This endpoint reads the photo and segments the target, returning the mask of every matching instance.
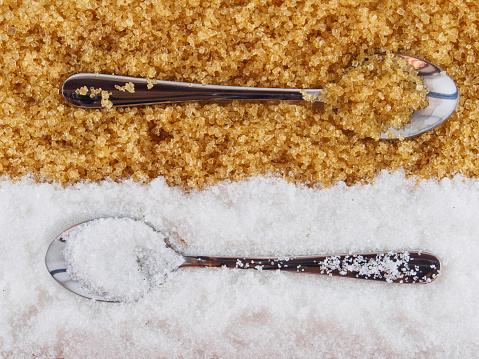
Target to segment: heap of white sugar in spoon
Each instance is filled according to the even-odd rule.
[[[84,224],[74,229],[67,234],[64,255],[67,266],[67,270],[74,280],[78,280],[79,284],[93,294],[105,296],[110,300],[123,301],[135,301],[154,288],[162,284],[169,273],[183,263],[183,257],[165,245],[164,236],[145,223],[127,218],[101,218]]]

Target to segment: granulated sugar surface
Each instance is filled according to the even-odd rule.
[[[0,174],[16,179],[33,173],[39,181],[52,181],[67,184],[85,180],[121,179],[151,180],[162,175],[169,184],[195,188],[225,180],[239,180],[258,175],[274,175],[294,182],[330,185],[343,180],[349,184],[371,182],[381,170],[404,170],[407,175],[423,178],[444,178],[460,174],[472,178],[479,176],[478,137],[479,91],[478,2],[469,0],[370,0],[293,0],[289,1],[263,0],[147,0],[135,2],[128,0],[65,0],[61,3],[51,0],[32,1],[4,0],[0,4]],[[384,114],[384,106],[377,104],[378,89],[354,89],[360,102],[346,109],[354,117],[353,126],[330,111],[314,111],[310,104],[237,102],[172,104],[117,109],[86,110],[68,106],[61,95],[62,82],[71,75],[82,72],[113,74],[151,79],[220,85],[292,88],[321,88],[340,81],[349,67],[363,53],[393,52],[417,56],[437,64],[457,82],[461,97],[457,111],[447,122],[429,133],[403,142],[379,141],[357,135],[356,130],[365,124],[360,120],[373,112]],[[392,102],[404,96],[396,87]]]
[[[360,358],[474,358],[479,350],[478,275],[479,251],[479,181],[457,177],[451,180],[414,182],[400,173],[382,173],[372,185],[349,187],[342,183],[320,191],[276,179],[260,177],[232,183],[226,182],[188,193],[169,187],[162,178],[148,184],[103,182],[62,188],[25,179],[15,183],[5,179],[0,183],[0,355],[6,358],[38,357],[43,358],[234,358],[252,356],[283,358],[309,357]],[[165,282],[136,301],[118,304],[93,302],[66,291],[51,278],[44,265],[44,255],[49,244],[59,233],[77,223],[110,215],[145,220],[164,233],[176,248],[193,255],[231,255],[282,256],[373,251],[422,249],[435,253],[442,261],[442,274],[435,282],[425,285],[402,285],[292,273],[234,269],[183,268],[171,273]]]

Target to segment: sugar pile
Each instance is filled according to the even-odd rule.
[[[48,184],[37,184],[27,179],[14,183],[7,179],[0,182],[0,356],[7,358],[39,357],[44,358],[233,358],[251,356],[266,356],[278,358],[305,357],[362,358],[474,358],[479,350],[479,220],[479,181],[457,177],[451,180],[414,182],[397,173],[384,173],[371,185],[347,187],[343,184],[320,190],[287,183],[279,179],[257,178],[235,183],[223,182],[200,191],[185,192],[167,186],[162,178],[145,185],[128,181],[121,183],[80,184],[64,189]],[[150,291],[136,301],[125,303],[92,302],[66,291],[53,280],[44,265],[44,255],[49,244],[59,233],[75,224],[91,219],[110,216],[129,217],[144,220],[163,231],[172,243],[188,255],[286,256],[337,253],[423,249],[436,254],[442,260],[442,275],[432,283],[425,285],[406,285],[294,273],[221,269],[185,268],[172,272],[161,287]]]
[[[177,254],[171,249],[166,247],[163,235],[144,223],[127,218],[101,218],[86,223],[75,228],[65,236],[66,246],[63,252],[70,276],[89,292],[114,301],[130,301],[138,299],[149,291],[161,285],[171,271],[178,268],[184,261],[181,255]]]

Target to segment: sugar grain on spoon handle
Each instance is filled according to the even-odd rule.
[[[201,256],[189,256],[185,257],[186,262],[180,267],[223,267],[244,269],[279,270],[302,273],[308,273],[355,278],[376,280],[399,283],[428,283],[436,279],[440,272],[440,260],[431,253],[416,252],[393,252],[324,256],[281,258],[261,258]]]

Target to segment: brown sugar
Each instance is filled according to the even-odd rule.
[[[418,76],[417,71],[403,58],[389,53],[383,56],[376,54],[357,61],[353,61],[352,67],[348,69],[343,77],[336,83],[326,85],[319,99],[323,101],[328,105],[326,109],[340,126],[346,130],[350,130],[364,137],[380,138],[381,133],[387,133],[389,128],[400,130],[409,122],[413,112],[427,107],[427,90],[423,80]]]
[[[102,98],[101,101],[101,106],[108,109],[112,107],[113,107],[113,105],[112,101],[109,100],[109,98],[112,94],[112,93],[102,90],[101,93]]]
[[[147,89],[152,89],[155,84],[157,84],[157,80],[153,79],[146,78],[147,84]]]
[[[134,85],[132,82],[129,82],[124,85],[125,86],[115,85],[115,88],[123,92],[128,91],[129,93],[133,93],[135,92]],[[151,82],[148,82],[148,86],[150,83]]]
[[[326,186],[343,180],[348,184],[368,182],[381,170],[402,170],[408,175],[420,178],[442,178],[460,174],[470,177],[479,176],[479,88],[478,3],[464,0],[440,1],[410,0],[405,7],[401,1],[254,1],[150,0],[135,2],[104,0],[25,2],[5,0],[0,5],[0,69],[0,175],[16,178],[30,174],[40,181],[52,181],[67,184],[83,180],[97,181],[109,178],[116,180],[128,178],[147,181],[163,175],[171,185],[196,187],[226,179],[237,180],[250,176],[272,174],[293,181]],[[332,111],[316,111],[310,104],[276,103],[193,103],[93,110],[85,110],[66,105],[60,91],[63,81],[71,75],[82,72],[101,73],[193,83],[286,88],[321,88],[340,81],[346,69],[364,52],[369,54],[388,52],[411,54],[433,62],[452,75],[462,95],[456,113],[440,127],[419,137],[402,141],[376,141],[350,130]],[[365,114],[374,103],[368,102]]]
[[[84,86],[78,89],[76,89],[75,93],[83,96],[86,96],[88,92],[89,91],[87,86]]]
[[[75,93],[84,96],[88,95],[88,93],[90,93],[89,97],[93,98],[96,96],[101,95],[101,105],[104,109],[105,108],[109,109],[113,107],[113,103],[109,99],[109,97],[113,94],[100,88],[97,89],[91,86],[89,90],[87,86],[84,86],[80,88],[75,90]]]

